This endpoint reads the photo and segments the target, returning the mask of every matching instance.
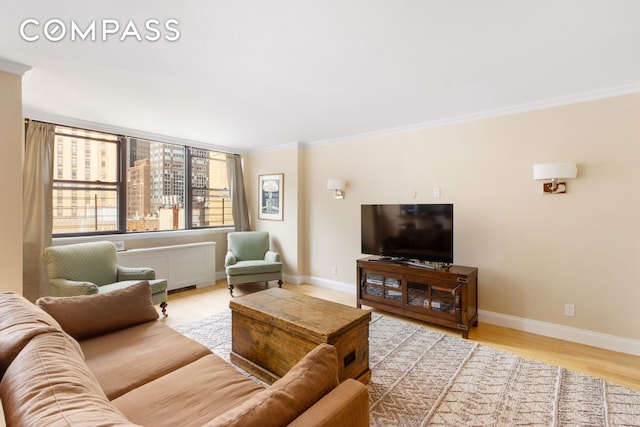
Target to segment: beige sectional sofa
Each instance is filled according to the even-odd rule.
[[[127,426],[136,425],[159,426],[369,426],[368,394],[365,386],[353,379],[338,383],[338,363],[335,347],[320,344],[274,385],[266,388],[242,374],[207,348],[175,331],[158,320],[158,314],[151,302],[149,284],[142,282],[129,288],[97,295],[64,298],[44,297],[35,305],[15,293],[0,292],[0,396],[7,426],[99,426]]]

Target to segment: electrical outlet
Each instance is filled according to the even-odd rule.
[[[337,266],[332,266],[331,270],[333,275],[337,275]]]
[[[433,190],[433,197],[435,198],[439,198],[440,196],[440,187],[434,187]]]
[[[572,304],[565,304],[565,308],[564,310],[565,316],[573,317],[575,314],[574,305]]]

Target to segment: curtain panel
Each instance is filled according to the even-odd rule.
[[[240,155],[234,154],[226,154],[227,171],[232,207],[232,215],[235,227],[235,231],[250,231],[250,225],[242,168],[242,159]]]
[[[55,125],[33,121],[28,121],[26,125],[25,138],[25,151],[23,169],[23,294],[27,299],[34,301],[41,296],[49,295],[48,279],[45,265],[41,255],[44,248],[52,245],[52,234],[53,210],[52,193],[54,158]]]

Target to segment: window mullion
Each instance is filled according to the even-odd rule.
[[[193,228],[192,213],[193,184],[192,158],[191,147],[185,147],[185,198],[184,202],[185,228],[189,229]]]
[[[118,233],[126,233],[127,229],[127,193],[126,189],[127,185],[127,173],[126,175],[127,160],[126,149],[128,145],[128,138],[124,136],[120,136],[118,142],[118,205],[117,209],[118,215]]]

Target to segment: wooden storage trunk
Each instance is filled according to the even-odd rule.
[[[327,343],[336,347],[338,353],[340,381],[350,378],[355,378],[366,384],[370,378],[368,344],[368,329],[371,315],[368,311],[277,288],[273,288],[233,299],[229,302],[232,313],[232,350],[230,357],[232,362],[264,381],[270,384],[285,374],[305,355],[320,343]]]

